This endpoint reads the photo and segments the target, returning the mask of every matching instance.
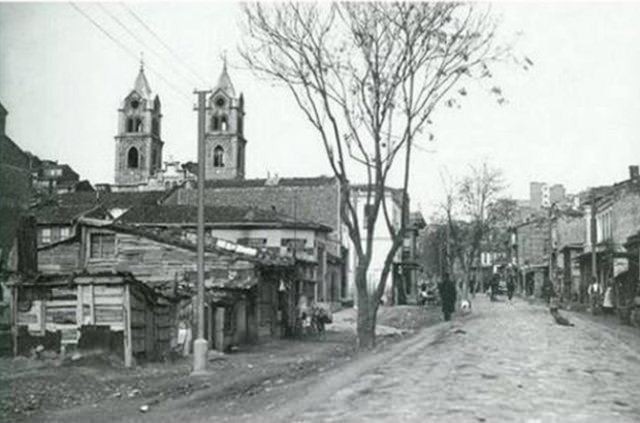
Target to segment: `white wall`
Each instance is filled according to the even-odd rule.
[[[378,283],[383,269],[386,256],[393,243],[388,230],[384,216],[384,212],[381,205],[378,215],[373,234],[373,245],[371,261],[369,266],[367,275],[368,285],[368,292],[373,292]],[[360,226],[360,232],[363,239],[363,248],[366,248],[366,242],[364,238],[366,237],[366,221],[364,217],[364,210],[366,202],[366,192],[358,191],[352,192],[354,206],[356,209]],[[356,298],[355,279],[355,271],[357,263],[357,255],[350,239],[349,241],[349,250],[350,252],[348,274],[348,282],[347,286],[348,292],[345,297]],[[390,213],[394,227],[399,228],[401,221],[401,207],[393,201],[392,193],[389,192],[385,194],[385,202]],[[390,292],[391,287],[392,275],[390,271],[386,284],[386,292]],[[398,261],[401,256],[401,247],[396,254],[394,261]]]

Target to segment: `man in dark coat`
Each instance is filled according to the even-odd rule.
[[[444,316],[445,321],[449,321],[451,318],[451,314],[455,311],[456,293],[456,287],[454,282],[450,280],[449,276],[446,272],[443,276],[443,280],[439,286],[440,290],[440,295],[442,303],[442,309]]]
[[[508,299],[511,300],[512,300],[515,289],[515,283],[512,276],[509,276],[507,282],[507,291]]]

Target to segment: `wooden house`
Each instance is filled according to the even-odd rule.
[[[90,273],[51,275],[39,275],[12,283],[14,307],[13,319],[14,355],[28,354],[32,349],[41,345],[47,350],[63,353],[75,350],[100,350],[109,351],[121,357],[128,368],[137,358],[152,359],[168,354],[170,348],[172,325],[175,313],[175,303],[142,283],[129,273],[117,272]]]
[[[301,295],[311,296],[314,290],[314,281],[310,276],[316,263],[302,263],[298,260],[215,238],[209,238],[205,250],[205,332],[211,348],[225,350],[231,345],[253,342],[265,337],[294,334],[297,301]],[[180,301],[172,322],[172,344],[177,342],[178,327],[195,328],[191,306],[196,283],[196,246],[189,234],[179,228],[159,229],[144,228],[98,219],[78,218],[73,237],[42,246],[38,250],[38,264],[42,273],[55,275],[82,272],[96,274],[124,271],[154,291],[174,298],[178,292],[188,299]]]

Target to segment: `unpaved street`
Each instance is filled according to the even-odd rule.
[[[229,417],[227,421],[256,420],[321,422],[328,421],[380,421],[489,422],[512,421],[537,422],[640,422],[640,336],[627,328],[610,328],[575,314],[568,314],[576,327],[562,327],[554,323],[545,307],[519,300],[511,304],[504,302],[492,303],[479,296],[474,302],[474,312],[469,318],[460,318],[451,324],[442,323],[424,331],[416,337],[393,347],[388,351],[352,363],[306,387],[293,390],[283,388],[282,395],[265,410]],[[199,413],[201,421],[215,421]]]
[[[426,332],[420,344],[391,361],[374,367],[361,377],[339,390],[326,401],[301,413],[299,419],[305,421],[385,420],[470,421],[540,421],[544,422],[591,421],[640,421],[640,405],[637,394],[640,390],[640,338],[617,332],[571,314],[576,327],[562,327],[553,323],[546,309],[519,301],[513,304],[488,302],[484,299],[477,299],[475,316],[462,324],[458,322],[445,334],[433,340]]]
[[[566,327],[555,325],[545,306],[518,299],[511,303],[503,301],[493,303],[479,295],[474,302],[474,312],[468,316],[459,316],[451,323],[442,322],[426,328],[413,337],[345,361],[333,369],[319,368],[308,377],[282,384],[264,383],[256,386],[246,395],[213,398],[205,392],[157,407],[144,414],[134,411],[122,415],[116,420],[153,422],[168,421],[220,422],[289,421],[305,422],[384,421],[471,422],[640,422],[640,336],[636,329],[605,324],[588,316],[564,312],[576,326]],[[68,421],[70,414],[56,414],[57,421]],[[95,415],[96,421],[105,421],[106,415]],[[83,418],[72,421],[90,421],[85,413]]]

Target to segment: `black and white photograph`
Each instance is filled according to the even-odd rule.
[[[232,422],[639,423],[640,419],[640,2],[628,1],[239,1],[0,1],[0,421],[77,423]]]

